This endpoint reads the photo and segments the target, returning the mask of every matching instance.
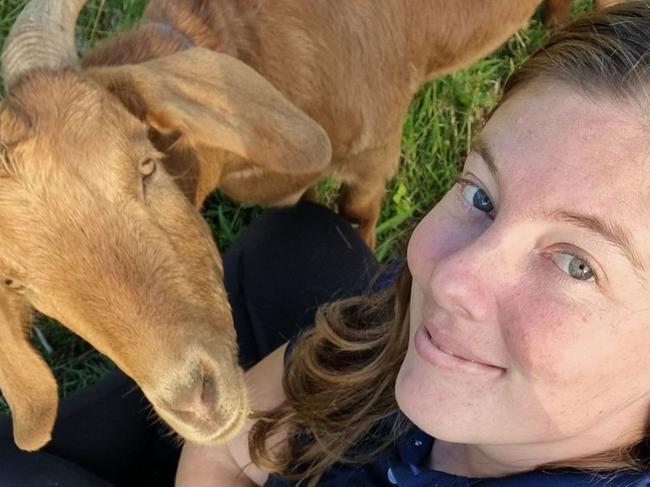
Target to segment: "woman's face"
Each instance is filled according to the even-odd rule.
[[[413,276],[410,316],[411,338],[395,389],[400,407],[413,422],[434,437],[456,443],[490,446],[492,455],[512,458],[513,452],[522,451],[533,464],[591,454],[628,443],[642,429],[650,409],[650,193],[650,157],[648,133],[633,115],[607,102],[589,100],[560,84],[536,83],[519,90],[493,114],[468,157],[460,180],[419,224],[408,245],[408,264]]]

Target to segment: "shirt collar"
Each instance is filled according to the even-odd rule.
[[[635,472],[627,472],[595,474],[591,472],[582,472],[574,470],[546,472],[542,471],[535,471],[499,478],[470,478],[453,475],[427,468],[426,464],[434,442],[433,438],[414,426],[407,434],[403,435],[388,462],[387,478],[390,484],[402,487],[547,487],[555,486],[587,487],[650,487],[650,474]]]

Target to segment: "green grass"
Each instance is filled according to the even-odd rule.
[[[388,185],[377,232],[378,236],[377,256],[383,261],[401,253],[413,226],[452,185],[470,143],[482,120],[498,98],[503,79],[536,47],[542,42],[547,33],[534,18],[529,28],[517,34],[495,54],[453,75],[435,81],[424,86],[414,99],[404,123],[401,167],[399,173]],[[63,395],[95,381],[114,366],[89,346],[50,320],[40,317],[36,320],[54,350],[45,357],[51,365],[59,382]],[[145,0],[91,0],[83,10],[78,26],[79,48],[83,51],[101,39],[128,28],[139,20]],[[212,228],[220,248],[224,250],[240,231],[262,209],[241,206],[216,193],[207,202],[204,213]],[[24,5],[25,0],[0,0],[0,45],[4,39],[17,14]],[[319,189],[319,194],[325,203],[332,203],[337,186],[335,182],[327,181]],[[575,7],[576,11],[583,11],[590,6],[589,0],[580,0]]]

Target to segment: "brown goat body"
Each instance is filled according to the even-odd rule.
[[[100,46],[86,55],[82,64],[122,100],[132,112],[146,119],[149,113],[146,102],[126,88],[131,69],[122,67],[198,46],[230,55],[251,66],[300,109],[323,127],[330,138],[333,153],[329,164],[311,171],[278,171],[222,151],[197,155],[190,131],[183,133],[173,123],[166,125],[153,117],[148,122],[158,129],[156,144],[168,155],[169,165],[198,175],[196,186],[186,190],[197,206],[216,187],[237,201],[270,205],[282,205],[296,202],[321,179],[332,176],[343,183],[339,209],[344,216],[357,223],[362,236],[371,246],[386,181],[395,173],[398,164],[402,122],[414,93],[427,80],[452,72],[492,51],[528,20],[540,1],[530,0],[513,2],[472,0],[463,2],[375,0],[349,2],[321,0],[304,1],[256,0],[241,2],[230,0],[154,0],[148,4],[141,26]]]

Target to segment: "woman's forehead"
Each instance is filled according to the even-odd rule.
[[[485,148],[491,156],[504,186],[517,185],[551,192],[568,191],[568,196],[588,198],[594,203],[620,199],[621,192],[637,194],[643,207],[647,206],[650,188],[650,141],[646,129],[632,110],[627,110],[606,99],[600,101],[581,95],[563,84],[546,84],[524,87],[506,100],[495,112],[484,128],[476,145]]]

